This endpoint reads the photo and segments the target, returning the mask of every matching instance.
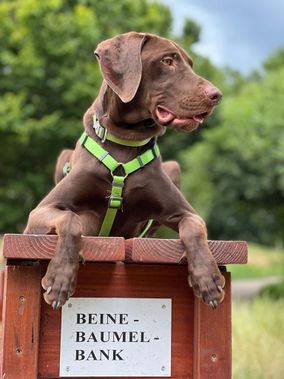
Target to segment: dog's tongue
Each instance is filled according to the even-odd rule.
[[[166,108],[162,106],[158,105],[156,109],[156,115],[159,120],[162,124],[167,124],[171,123],[172,126],[185,126],[190,123],[195,122],[197,125],[202,123],[207,115],[207,113],[204,113],[190,117],[186,117],[178,116],[173,113]]]
[[[168,123],[174,120],[177,116],[172,113],[165,108],[160,106],[159,105],[156,109],[156,114],[160,122],[164,123]]]

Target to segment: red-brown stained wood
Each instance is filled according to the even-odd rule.
[[[4,268],[0,268],[0,321],[2,321],[2,317],[3,303],[4,288],[4,284],[5,274]]]
[[[2,352],[2,373],[1,378],[10,379],[36,379],[38,370],[38,353],[39,331],[40,306],[41,302],[41,293],[40,286],[41,270],[39,266],[10,266],[6,268],[4,308],[3,311],[3,329]]]
[[[226,294],[224,301],[214,311],[204,304],[197,298],[194,299],[194,370],[193,379],[231,379],[231,296],[230,273],[222,272],[226,279],[226,284],[225,288]]]
[[[153,263],[169,263],[178,264],[184,252],[184,248],[182,242],[177,239],[170,239],[134,238],[126,241],[126,260],[130,262]],[[209,246],[218,265],[233,264],[240,264],[247,263],[247,243],[243,241],[209,241]]]
[[[6,234],[4,237],[4,241],[3,254],[5,258],[16,259],[51,259],[54,254],[58,238],[58,235],[33,235],[11,234]],[[125,248],[124,239],[120,237],[83,237],[83,256],[86,261],[111,261],[124,260],[125,254]]]
[[[105,297],[172,298],[172,379],[183,379],[192,378],[193,366],[192,362],[193,350],[193,294],[187,283],[187,266],[123,264],[111,264],[93,263],[80,267],[77,290],[74,297]],[[42,302],[42,311],[40,341],[39,368],[39,378],[58,378],[59,368],[61,312],[52,310],[50,306]]]
[[[224,301],[215,312],[195,298],[187,283],[187,266],[177,265],[183,253],[183,246],[179,240],[135,239],[126,241],[122,238],[84,237],[83,255],[87,261],[107,261],[103,263],[90,263],[80,267],[75,297],[103,297],[172,298],[173,305],[172,332],[172,379],[231,379],[231,311],[230,282],[229,273],[224,273],[226,280],[226,296]],[[25,266],[25,260],[17,266],[8,266],[5,284],[4,321],[4,335],[2,349],[3,367],[2,374],[6,373],[5,379],[17,379],[58,378],[60,350],[61,311],[55,311],[42,300],[40,285],[41,273],[47,269],[44,261],[38,266]],[[53,256],[58,236],[12,235],[5,235],[4,253],[7,258],[16,259],[49,259]],[[245,263],[247,259],[247,247],[245,242],[209,241],[209,245],[218,264],[237,263]],[[125,260],[133,263],[105,263],[119,260]],[[40,348],[38,353],[39,316],[41,312],[39,344]]]
[[[86,261],[122,261],[152,263],[179,263],[184,251],[183,245],[180,240],[136,238],[125,241],[122,237],[83,237],[83,255]],[[27,235],[7,234],[4,238],[4,257],[12,259],[49,259],[53,256],[56,246],[58,237],[55,235]],[[216,260],[219,265],[247,263],[247,244],[243,241],[209,241],[209,246]]]

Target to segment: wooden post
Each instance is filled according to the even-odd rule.
[[[38,266],[19,266],[13,265],[6,268],[4,296],[5,298],[3,314],[3,338],[2,361],[2,378],[9,379],[16,379],[36,378],[38,371],[39,328],[41,296],[40,284],[41,272]]]
[[[178,240],[138,239],[125,240],[121,238],[84,237],[83,256],[89,263],[80,267],[75,297],[85,298],[89,297],[146,298],[172,298],[172,351],[171,358],[172,366],[171,379],[231,379],[231,309],[230,274],[226,272],[226,296],[224,301],[215,312],[195,298],[187,283],[187,265],[179,263],[183,253],[183,244]],[[57,241],[57,236],[6,235],[4,242],[4,255],[8,260],[6,271],[4,294],[2,357],[2,378],[14,379],[59,378],[61,320],[61,311],[55,311],[43,301],[40,285],[40,279],[46,269],[46,260],[52,257]],[[245,263],[247,259],[247,248],[245,242],[210,241],[210,247],[218,264]]]
[[[214,379],[226,379],[231,377],[231,318],[231,292],[230,273],[224,272],[223,274],[226,279],[226,284],[225,288],[226,294],[224,301],[218,307],[214,312],[197,298],[194,299],[194,351],[193,374],[193,379],[203,379],[207,378]]]

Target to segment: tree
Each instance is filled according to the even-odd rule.
[[[118,1],[108,0],[51,0],[47,1],[29,0],[2,0],[0,4],[0,145],[1,152],[0,171],[0,232],[22,231],[29,212],[53,186],[53,172],[56,158],[62,148],[73,147],[82,130],[82,115],[96,96],[102,79],[93,52],[98,42],[114,35],[132,30],[154,33],[173,38],[170,34],[172,18],[168,7],[157,2],[125,0]],[[196,72],[214,83],[225,93],[230,87],[226,83],[222,72],[211,63],[209,59],[190,51],[191,44],[198,41],[201,27],[187,18],[183,35],[175,39],[188,49],[194,60],[194,67]],[[159,143],[165,159],[176,158],[180,151],[202,140],[203,131],[216,126],[220,115],[216,112],[197,133],[187,134],[169,130]]]
[[[191,19],[187,18],[185,18],[184,23],[182,36],[184,40],[185,40],[191,45],[195,43],[199,42],[201,30],[201,26]]]
[[[221,122],[219,126],[205,131],[202,142],[198,143],[189,150],[181,154],[181,160],[184,166],[184,188],[186,195],[207,220],[211,238],[234,238],[251,240],[269,244],[284,243],[284,107],[284,68],[271,72],[267,73],[261,81],[245,84],[237,94],[224,99],[220,112]]]
[[[53,185],[52,175],[56,156],[63,147],[72,147],[82,131],[82,117],[84,112],[96,96],[101,82],[101,77],[93,52],[98,42],[116,34],[132,30],[151,32],[168,36],[171,26],[171,15],[169,9],[163,5],[142,0],[137,2],[130,0],[113,1],[109,0],[51,0],[47,1],[27,0],[9,0],[0,2],[0,147],[1,151],[0,174],[1,179],[0,200],[0,230],[4,232],[13,231],[21,231],[30,211]]]
[[[282,47],[278,49],[264,62],[264,68],[268,71],[273,71],[284,67],[284,47]]]

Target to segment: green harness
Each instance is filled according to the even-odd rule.
[[[118,211],[118,210],[122,208],[123,198],[123,190],[126,178],[134,172],[144,167],[160,155],[159,147],[154,141],[153,146],[143,153],[130,161],[125,163],[118,162],[113,157],[85,132],[84,132],[80,138],[80,142],[83,147],[109,169],[113,179],[112,182],[111,192],[108,203],[108,207],[98,236],[109,236]],[[116,143],[129,146],[143,146],[151,140],[137,141],[120,140],[109,132],[105,133],[106,129],[99,125],[99,128],[96,129],[94,124],[95,133],[103,140],[107,139]],[[139,237],[143,237],[151,227],[153,220],[149,220],[145,226]],[[115,175],[114,171],[120,167],[124,170],[124,176]],[[103,129],[104,136],[101,135],[100,130]],[[96,120],[96,125],[98,125],[98,121]]]

